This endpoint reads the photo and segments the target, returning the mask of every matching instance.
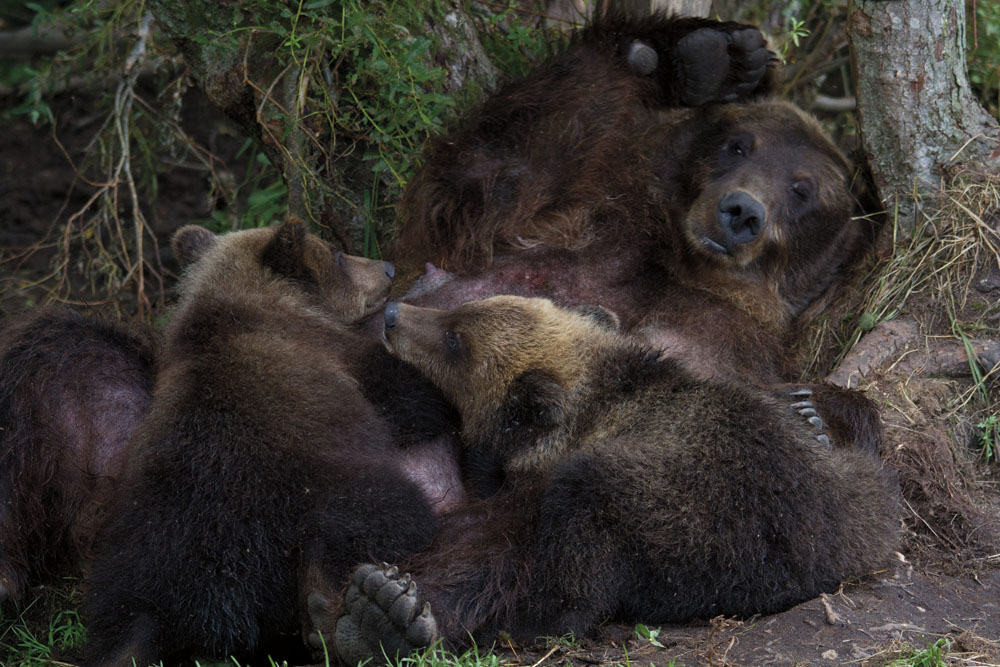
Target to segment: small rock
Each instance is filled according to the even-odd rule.
[[[833,648],[822,653],[821,656],[823,659],[832,661],[837,660],[838,656],[837,652]]]

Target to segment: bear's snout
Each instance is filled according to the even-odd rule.
[[[759,236],[763,230],[766,222],[766,210],[762,203],[744,191],[735,191],[724,195],[719,201],[718,205],[717,220],[725,236],[727,249],[731,250],[734,245],[746,244],[751,242]]]
[[[384,328],[386,331],[394,329],[399,319],[399,306],[397,302],[390,302],[386,304],[384,312]]]

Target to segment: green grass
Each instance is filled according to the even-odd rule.
[[[979,429],[978,438],[982,458],[985,463],[996,463],[1000,457],[1000,421],[998,421],[998,415],[994,414],[989,416],[977,424],[977,428]]]
[[[400,659],[397,664],[401,667],[499,667],[510,663],[489,651],[481,654],[479,647],[475,646],[459,655],[446,651],[436,646],[433,646],[421,653]]]
[[[86,632],[77,609],[79,601],[79,591],[74,584],[42,588],[36,596],[27,600],[18,609],[8,602],[0,610],[0,665],[7,667],[41,667],[47,665],[59,664],[59,658],[65,655],[76,656],[86,640]]]
[[[4,667],[48,667],[71,664],[80,654],[86,638],[86,631],[77,608],[80,601],[80,591],[76,581],[64,585],[40,587],[17,608],[8,602],[0,610],[0,664]],[[459,655],[442,649],[437,645],[422,652],[397,660],[398,667],[499,667],[510,663],[490,650],[484,650],[475,645]],[[226,661],[195,661],[197,667],[248,667],[234,659]],[[336,666],[336,662],[328,656],[318,662],[326,667]],[[269,659],[269,667],[282,667],[285,663]]]
[[[926,648],[901,651],[900,655],[887,663],[887,667],[944,667],[948,664],[946,657],[951,645],[950,641],[943,636],[932,644],[928,640],[924,640],[927,644]]]

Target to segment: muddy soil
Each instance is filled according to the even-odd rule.
[[[950,642],[949,660],[971,665],[1000,665],[1000,572],[995,570],[959,576],[946,574],[932,567],[900,562],[895,568],[859,582],[846,583],[839,592],[802,603],[786,612],[742,621],[719,618],[703,625],[663,626],[655,638],[663,647],[654,646],[646,639],[637,638],[632,627],[606,626],[600,635],[574,644],[515,651],[519,664],[532,665],[545,656],[543,664],[608,665],[697,665],[734,665],[885,664],[905,653],[901,647],[926,648],[944,636]],[[508,647],[505,653],[515,660],[515,652]]]

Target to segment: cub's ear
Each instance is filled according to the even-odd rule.
[[[618,332],[622,329],[619,317],[613,312],[599,305],[585,305],[571,308],[572,310],[589,318],[600,327],[611,332]]]
[[[306,241],[307,232],[304,223],[300,220],[295,219],[286,222],[276,228],[274,237],[265,248],[261,260],[263,265],[269,268],[277,274],[302,282],[311,282],[313,278],[306,265],[305,259]]]
[[[503,422],[508,425],[517,426],[551,427],[562,423],[567,415],[570,399],[569,392],[550,374],[540,371],[525,371],[512,384],[502,410]]]
[[[179,229],[174,235],[171,243],[174,254],[182,268],[187,267],[201,259],[205,252],[214,245],[217,239],[216,235],[208,229],[194,225],[188,225]]]

